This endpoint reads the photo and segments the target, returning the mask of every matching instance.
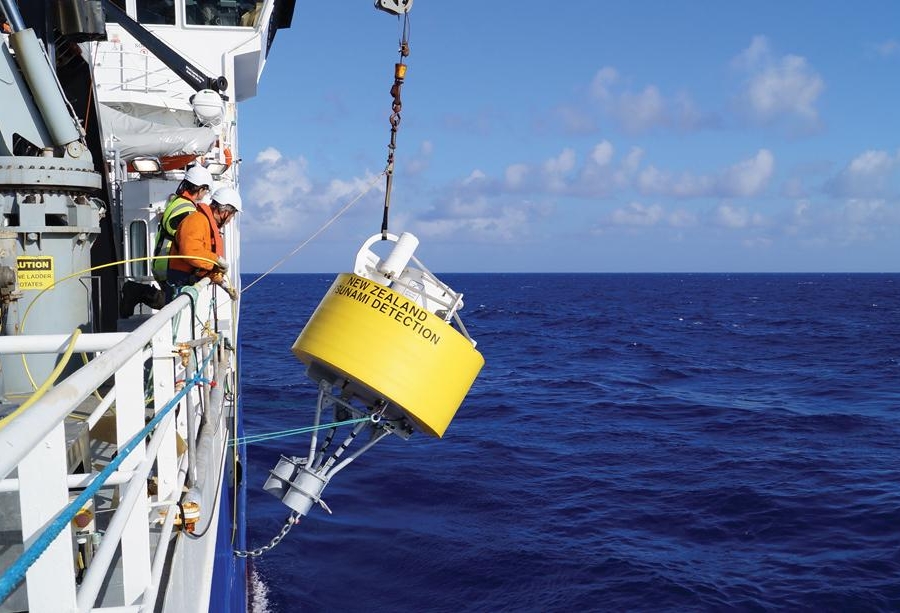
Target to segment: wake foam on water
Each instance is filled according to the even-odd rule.
[[[255,568],[251,569],[249,585],[250,589],[250,609],[251,613],[271,613],[269,597],[269,589]]]

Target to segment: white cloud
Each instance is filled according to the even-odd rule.
[[[589,93],[591,100],[598,104],[601,111],[614,119],[627,131],[634,133],[643,132],[668,122],[667,106],[663,96],[655,85],[648,85],[638,92],[619,89],[619,75],[615,68],[607,66],[596,73],[589,87]]]
[[[663,219],[664,215],[662,207],[657,204],[647,206],[637,202],[632,202],[624,208],[617,209],[611,214],[610,219],[611,223],[615,225],[638,226],[650,226],[655,225]]]
[[[312,189],[312,182],[308,174],[308,161],[302,156],[295,159],[285,159],[277,149],[269,148],[259,154],[256,159],[257,165],[251,174],[250,187],[251,203],[266,208],[271,207],[278,208],[286,201],[309,194]],[[242,189],[246,189],[245,182]]]
[[[740,207],[735,207],[729,204],[722,204],[717,207],[714,213],[714,222],[720,226],[731,229],[741,229],[750,227],[763,225],[764,221],[763,217],[759,214],[749,212],[746,208]]]
[[[771,54],[766,36],[757,35],[752,38],[750,45],[737,56],[732,62],[735,67],[743,70],[750,71],[754,70],[760,65],[766,63],[770,60]]]
[[[714,175],[697,175],[687,172],[676,175],[670,172],[660,170],[654,166],[649,166],[639,173],[636,186],[642,193],[683,198],[696,197],[747,197],[756,195],[766,188],[774,172],[774,158],[768,150],[762,149],[752,158],[741,161]]]
[[[327,183],[326,187],[311,200],[311,209],[326,211],[334,210],[349,203],[351,199],[364,192],[368,193],[374,189],[375,193],[383,193],[384,189],[380,176],[372,173],[368,173],[364,176],[347,179],[333,179]]]
[[[683,209],[678,209],[668,213],[660,204],[645,205],[639,202],[632,202],[625,206],[614,210],[608,217],[605,224],[613,226],[640,227],[666,226],[676,228],[685,228],[697,225],[697,218],[695,214]]]
[[[408,160],[403,166],[404,171],[412,175],[419,174],[428,168],[433,150],[433,145],[431,141],[425,140],[420,145],[418,150],[412,159]]]
[[[654,166],[649,166],[638,174],[636,186],[641,193],[664,196],[681,197],[699,197],[711,194],[713,190],[713,182],[710,177],[698,176],[686,173],[676,176],[669,172],[660,170]]]
[[[689,227],[697,225],[697,215],[691,212],[683,209],[678,209],[669,214],[668,221],[672,227],[681,228]]]
[[[774,169],[774,158],[770,151],[762,148],[753,158],[739,162],[725,171],[720,178],[720,185],[722,193],[738,196],[752,196],[757,194],[767,186],[772,176]]]
[[[811,207],[810,200],[802,199],[795,203],[792,213],[793,218],[793,222],[799,225],[804,225],[810,222]]]
[[[762,119],[769,119],[782,113],[793,113],[807,119],[814,119],[818,116],[815,104],[824,87],[824,82],[808,68],[805,59],[797,56],[786,56],[778,66],[770,67],[763,72],[752,77],[747,90],[752,108]]]
[[[712,123],[712,119],[707,117],[699,109],[694,101],[687,93],[683,92],[677,94],[673,103],[673,115],[675,120],[675,124],[679,129],[689,131],[703,127]]]
[[[644,151],[639,147],[632,147],[629,151],[622,163],[621,167],[623,171],[629,174],[634,174],[637,170],[644,156]]]
[[[671,128],[682,131],[692,131],[715,126],[720,122],[715,115],[701,111],[689,93],[681,91],[667,97],[657,85],[651,83],[635,88],[630,87],[628,79],[622,78],[615,68],[607,66],[597,71],[587,89],[589,101],[594,105],[594,112],[598,112],[630,134],[644,133],[657,128]],[[571,132],[585,133],[596,130],[596,126],[584,114],[569,108],[558,113],[564,128]]]
[[[646,87],[640,93],[622,92],[615,112],[625,129],[631,132],[640,132],[665,123],[667,119],[666,105],[658,89],[651,85]]]
[[[594,147],[590,155],[590,161],[598,166],[608,166],[610,163],[614,154],[614,148],[610,142],[605,140]]]
[[[278,162],[282,158],[282,154],[276,149],[272,147],[268,147],[258,153],[255,160],[258,163],[273,163]]]
[[[599,70],[594,77],[590,86],[590,93],[592,98],[599,101],[609,100],[612,96],[609,88],[618,81],[618,73],[615,68],[607,66]]]
[[[564,131],[569,133],[578,134],[588,134],[596,131],[597,125],[594,117],[585,111],[574,107],[566,105],[558,107],[554,110],[554,113],[561,123]]]
[[[859,155],[850,162],[829,184],[830,191],[836,195],[856,198],[886,195],[890,191],[891,181],[900,166],[900,152],[894,155],[882,150],[869,150]]]
[[[845,244],[861,242],[870,242],[889,228],[895,230],[900,223],[900,215],[897,210],[882,199],[862,199],[852,198],[843,202],[836,215],[836,223],[831,226],[838,239]]]
[[[615,148],[609,141],[604,140],[596,145],[587,157],[581,170],[574,175],[570,184],[565,190],[568,194],[592,198],[608,194],[615,189],[624,189],[629,185],[638,169],[643,156],[643,151],[636,147],[632,148],[617,166],[615,162]]]
[[[570,172],[574,168],[576,159],[574,150],[570,148],[565,148],[557,157],[546,160],[543,165],[543,169],[548,175],[557,176],[563,175]]]
[[[477,183],[486,179],[485,173],[478,169],[474,169],[463,181],[463,185],[469,185]]]
[[[267,148],[242,170],[243,180],[241,186],[245,211],[243,215],[243,229],[245,238],[250,241],[259,240],[274,241],[291,239],[295,240],[303,233],[311,234],[308,228],[310,219],[321,220],[324,214],[336,212],[363,192],[372,199],[383,192],[383,184],[377,181],[378,175],[371,173],[347,179],[335,179],[322,183],[314,182],[309,173],[309,165],[305,157],[289,158],[282,155],[277,149]]]
[[[545,189],[553,191],[561,191],[565,189],[567,185],[567,177],[575,167],[576,159],[574,150],[566,147],[557,157],[548,159],[542,164],[542,172],[545,183]]]
[[[516,206],[508,205],[497,205],[482,196],[471,199],[456,197],[440,206],[439,212],[428,218],[423,218],[412,222],[412,231],[421,239],[432,239],[436,240],[451,238],[458,241],[460,236],[465,236],[467,240],[478,242],[489,242],[510,243],[529,234],[529,223],[536,217],[542,214],[540,207],[536,207],[526,202]]]
[[[528,166],[524,164],[512,164],[507,167],[505,171],[505,182],[508,187],[514,189],[522,187],[528,174]]]
[[[791,177],[785,181],[781,188],[781,192],[785,197],[793,199],[801,198],[806,196],[806,189],[800,177]]]
[[[836,201],[826,200],[814,201],[802,199],[795,203],[786,222],[784,229],[785,234],[791,236],[802,236],[806,242],[820,245],[833,244],[848,245],[882,239],[892,240],[900,230],[900,209],[895,202],[881,198],[849,198]]]
[[[900,226],[900,208],[883,199],[849,199],[844,202],[841,212],[841,216],[846,226],[859,228],[866,227],[877,233]]]
[[[758,121],[767,122],[787,117],[797,118],[812,123],[818,120],[817,102],[824,89],[824,81],[802,56],[788,55],[778,58],[774,56],[765,37],[757,36],[751,42],[750,46],[746,49],[733,61],[733,65],[748,74],[742,96],[742,102],[752,117]]]
[[[855,176],[870,177],[886,174],[892,170],[896,162],[891,155],[884,151],[875,151],[869,150],[853,159],[848,167],[848,173]]]

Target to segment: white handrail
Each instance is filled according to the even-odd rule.
[[[146,479],[153,467],[157,453],[167,431],[174,423],[175,411],[170,411],[163,419],[152,436],[147,451],[146,458],[135,472],[139,478],[131,480],[106,531],[105,537],[94,555],[93,562],[85,575],[77,595],[78,612],[89,611],[93,606],[122,537],[126,524],[131,518],[131,512],[139,497],[146,494]]]
[[[141,611],[147,613],[154,611],[159,594],[159,590],[170,543],[176,514],[171,508],[166,514],[159,537],[158,544],[151,567],[151,579],[144,593]],[[178,470],[179,478],[179,489],[182,485],[187,473],[187,457],[183,455]]]
[[[92,412],[82,432],[115,402],[116,414],[113,446],[117,439],[120,451],[142,428],[145,418],[142,365],[152,358],[155,410],[161,420],[146,443],[128,444],[119,469],[114,472],[103,471],[106,481],[93,487],[124,486],[121,499],[113,503],[114,512],[97,534],[103,534],[96,550],[88,551],[84,574],[76,590],[74,572],[68,580],[59,574],[73,571],[67,545],[59,546],[73,536],[66,527],[28,569],[28,609],[41,613],[63,608],[81,611],[150,611],[156,607],[165,565],[173,558],[168,549],[181,541],[170,539],[176,515],[174,499],[182,493],[189,462],[198,462],[218,474],[222,469],[224,449],[211,447],[203,437],[213,436],[227,440],[227,432],[222,432],[224,411],[212,404],[226,402],[223,388],[215,387],[211,398],[207,390],[187,389],[174,396],[173,383],[186,375],[183,350],[202,349],[206,358],[209,345],[222,336],[208,333],[215,310],[220,325],[235,315],[231,303],[217,304],[215,287],[203,280],[187,293],[182,294],[131,333],[82,335],[84,339],[75,349],[101,353],[0,429],[0,491],[19,492],[33,500],[35,490],[58,492],[49,497],[37,515],[28,510],[29,527],[26,531],[24,506],[22,532],[26,543],[42,530],[37,526],[61,512],[73,513],[72,505],[65,506],[65,491],[95,482],[98,472],[66,474],[64,450],[49,461],[62,463],[62,473],[46,480],[36,478],[33,449],[46,439],[58,450],[64,443],[61,430],[69,415],[114,375],[116,383],[99,403],[84,403]],[[26,335],[0,340],[0,352],[31,353],[58,353],[67,348],[65,335]],[[222,352],[199,361],[203,365],[195,382],[223,377],[230,361]],[[32,599],[32,584],[41,585],[52,579],[61,579],[59,600]],[[122,594],[98,596],[114,568],[121,569]],[[199,459],[176,453],[177,438],[185,442],[198,439]],[[202,493],[205,522],[216,516],[218,500],[206,491]],[[199,408],[204,413],[194,426],[201,432],[185,429],[184,416]],[[24,466],[30,467],[31,479],[2,478],[18,467],[20,476]],[[163,516],[150,511],[160,504],[171,506],[160,528],[153,528]],[[158,496],[146,492],[151,470],[157,478]],[[169,405],[183,395],[181,417]],[[169,414],[158,414],[165,404]],[[15,576],[4,573],[4,582]],[[206,485],[218,492],[214,482]],[[153,503],[155,496],[166,503]]]
[[[28,410],[7,424],[0,432],[0,479],[7,477],[21,460],[31,451],[36,443],[44,438],[77,406],[105,381],[113,375],[119,367],[151,341],[154,334],[164,326],[182,310],[190,306],[190,298],[183,294],[178,296],[155,315],[116,345],[95,359],[49,391]],[[209,283],[204,279],[201,283]]]
[[[67,487],[71,489],[87,487],[91,481],[97,477],[98,473],[94,472],[92,473],[80,473],[67,475]],[[117,486],[129,482],[134,474],[134,471],[123,471],[119,470],[112,473],[107,479],[102,487],[109,488]],[[0,481],[0,493],[13,492],[19,491],[20,485],[20,480],[16,478],[8,478]]]
[[[24,335],[0,336],[0,354],[39,353],[62,353],[66,350],[72,334],[50,334],[38,335],[22,334]],[[95,352],[106,351],[126,338],[128,333],[98,333],[82,334],[75,340],[74,352]]]

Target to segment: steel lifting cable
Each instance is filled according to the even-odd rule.
[[[242,294],[248,290],[279,267],[327,229],[334,223],[358,201],[372,189],[384,173],[381,173],[373,178],[368,185],[363,188],[360,192],[317,230],[311,235],[299,244],[289,253],[278,261],[272,266],[253,281],[242,288],[240,293]]]
[[[391,132],[386,169],[374,178],[357,196],[350,201],[313,234],[299,244],[289,253],[280,259],[267,270],[241,289],[241,295],[266,277],[292,257],[342,216],[347,210],[372,189],[383,174],[386,178],[386,183],[384,209],[381,232],[383,240],[387,239],[388,221],[394,163],[394,151],[396,147],[396,136],[400,122],[400,112],[402,108],[402,102],[400,97],[402,85],[404,81],[407,67],[403,60],[409,55],[409,33],[410,29],[408,13],[404,13],[404,17],[399,50],[401,60],[395,64],[395,74],[394,83],[390,91],[393,100],[392,107],[392,113],[390,117]]]
[[[408,12],[404,12],[403,17],[402,33],[399,48],[400,60],[395,64],[394,75],[394,82],[391,88],[390,93],[393,99],[392,106],[392,113],[389,120],[391,125],[390,140],[388,147],[387,165],[384,172],[386,176],[385,197],[382,224],[381,228],[382,240],[387,240],[389,210],[393,178],[394,162],[394,152],[396,148],[396,138],[401,118],[400,113],[402,109],[401,90],[405,78],[407,67],[403,60],[408,56],[410,51],[408,42],[410,29]]]
[[[275,431],[233,438],[228,440],[228,444],[247,445],[258,443],[264,441],[317,431],[348,425],[354,425],[362,422],[371,420],[370,416],[360,418],[356,418],[314,426],[310,426],[286,430]]]

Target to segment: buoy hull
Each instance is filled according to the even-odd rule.
[[[368,400],[385,399],[402,412],[424,432],[439,437],[443,435],[484,364],[484,358],[463,335],[440,318],[394,290],[352,273],[344,273],[338,276],[292,347],[293,354],[308,367],[314,364],[353,382],[371,396]]]

